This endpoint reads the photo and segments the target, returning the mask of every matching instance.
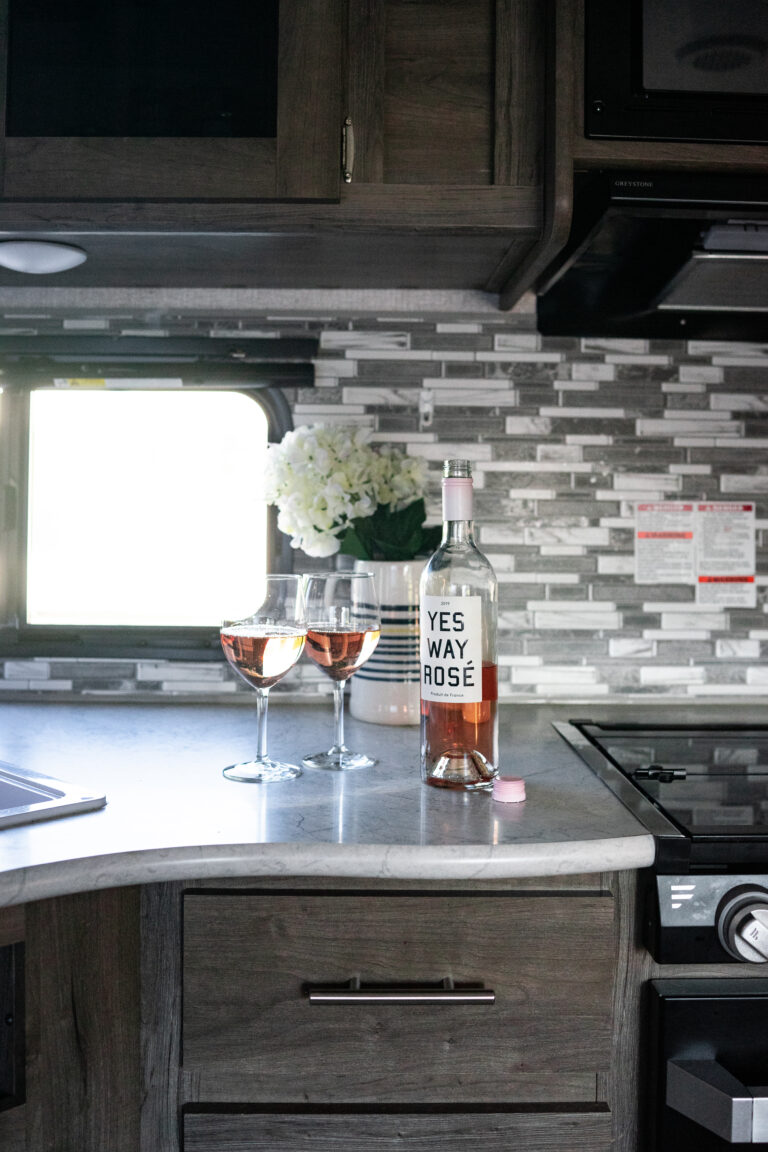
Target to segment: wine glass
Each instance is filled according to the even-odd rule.
[[[253,783],[264,783],[289,779],[300,775],[301,769],[297,766],[272,760],[267,755],[267,714],[269,689],[284,676],[299,659],[305,643],[306,623],[302,577],[297,575],[266,575],[263,601],[252,614],[243,619],[223,621],[220,632],[221,644],[227,660],[234,669],[257,692],[257,754],[253,760],[229,766],[223,770],[223,775],[231,780]]]
[[[334,705],[334,744],[329,750],[304,757],[301,763],[307,767],[341,771],[372,766],[376,762],[365,754],[352,752],[344,745],[344,683],[370,657],[378,642],[380,634],[380,617],[373,576],[369,573],[343,573],[310,574],[305,577],[305,592],[307,619],[306,653],[333,681]]]

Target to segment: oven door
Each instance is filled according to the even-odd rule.
[[[652,1152],[715,1152],[739,1146],[768,1151],[768,979],[715,978],[703,979],[657,979],[648,984],[651,1062],[648,1149]]]

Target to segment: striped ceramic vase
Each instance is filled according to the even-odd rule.
[[[361,720],[394,725],[418,724],[420,712],[419,620],[419,580],[426,560],[381,562],[356,560],[355,571],[371,571],[375,578],[381,612],[381,638],[372,656],[351,678],[349,710],[352,716]]]

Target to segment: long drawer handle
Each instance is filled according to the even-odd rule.
[[[452,1003],[495,1004],[495,991],[480,985],[460,984],[456,986],[450,977],[437,984],[433,983],[383,986],[363,986],[358,978],[352,978],[346,986],[306,985],[306,992],[310,1003],[318,1004],[363,1003]]]

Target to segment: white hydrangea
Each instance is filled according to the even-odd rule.
[[[426,486],[427,471],[426,462],[416,457],[408,457],[398,450],[390,447],[382,447],[376,454],[376,459],[373,465],[373,472],[377,503],[388,505],[393,511],[404,507],[423,494]]]
[[[426,479],[426,463],[420,459],[406,456],[402,451],[391,447],[372,448],[367,442],[367,432],[363,429],[321,424],[299,427],[287,433],[279,444],[270,445],[267,454],[265,481],[265,495],[267,502],[278,506],[278,529],[291,536],[291,545],[314,557],[326,557],[338,552],[342,535],[351,520],[372,515],[380,503],[395,511],[403,508],[424,494]]]

